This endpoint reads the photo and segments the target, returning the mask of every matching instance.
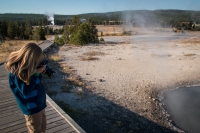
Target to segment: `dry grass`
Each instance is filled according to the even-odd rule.
[[[130,26],[116,25],[97,25],[96,28],[97,28],[99,32],[98,31],[98,36],[101,36],[102,33],[102,36],[121,36],[124,31],[130,30]]]
[[[1,62],[5,61],[9,54],[14,51],[18,50],[24,45],[31,42],[38,44],[39,44],[43,41],[37,41],[39,42],[33,41],[5,41],[4,43],[0,45],[0,62]]]
[[[98,60],[98,58],[97,57],[89,56],[87,57],[82,57],[81,60],[83,61],[94,60]]]
[[[82,81],[81,77],[77,75],[71,74],[70,77],[67,78],[67,81],[76,85],[81,86],[79,87],[84,87],[84,83]]]
[[[70,46],[61,46],[60,49],[62,51],[67,51],[73,48]]]
[[[90,51],[92,52],[83,53],[83,55],[92,56],[106,55],[104,54],[106,53],[96,51]]]
[[[92,51],[90,52],[84,53],[82,54],[88,56],[86,57],[80,56],[81,60],[83,61],[94,60],[98,60],[99,58],[93,56],[98,56],[105,55],[105,53],[96,51]]]
[[[176,42],[187,45],[199,45],[200,43],[200,38],[195,37],[193,38],[183,40],[177,41]]]
[[[62,64],[61,66],[63,71],[65,72],[63,73],[68,73],[69,75],[70,76],[66,77],[65,78],[68,83],[71,83],[78,86],[83,87],[86,85],[84,84],[81,77],[75,74],[75,70],[70,66],[66,64]],[[64,87],[64,90],[67,88],[69,89],[69,86],[67,87]],[[63,91],[63,88],[61,88],[62,89]]]
[[[71,74],[74,73],[75,69],[74,71],[72,67],[65,64],[62,64],[61,67],[62,67],[64,72],[67,73]]]
[[[190,54],[186,54],[183,56],[191,57],[189,56],[193,56],[197,55],[192,53]]]
[[[55,62],[62,61],[63,59],[63,57],[58,55],[59,54],[53,54],[55,55],[51,55],[49,58],[49,59],[54,61]]]
[[[96,27],[98,30],[98,36],[118,36],[131,35],[129,34],[134,35],[138,35],[143,34],[143,32],[142,28],[129,25],[96,25]],[[152,31],[155,29],[150,29],[148,30]],[[164,30],[167,31],[167,29]],[[162,30],[163,32],[163,29]],[[125,33],[127,34],[124,34]]]

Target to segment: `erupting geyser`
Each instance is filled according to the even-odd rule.
[[[54,25],[54,13],[45,13],[46,17],[47,15],[47,20],[51,22],[52,25]]]

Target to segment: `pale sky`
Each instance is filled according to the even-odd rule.
[[[133,10],[147,10],[168,9],[172,9],[189,10],[193,10],[200,11],[200,0],[0,0],[0,13],[29,13],[44,14],[45,12],[49,13],[67,15],[74,15],[86,13],[100,13],[116,11]]]

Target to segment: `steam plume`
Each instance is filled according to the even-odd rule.
[[[51,13],[45,12],[46,17],[47,15],[47,20],[50,21],[53,26],[54,24],[54,13]]]

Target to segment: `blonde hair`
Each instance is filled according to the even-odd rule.
[[[10,54],[4,64],[6,69],[10,72],[14,74],[16,74],[16,76],[28,85],[30,83],[30,79],[33,74],[34,74],[37,67],[42,60],[43,58],[43,54],[42,50],[37,44],[33,43],[29,43],[25,45],[19,50],[14,52],[13,52]]]

